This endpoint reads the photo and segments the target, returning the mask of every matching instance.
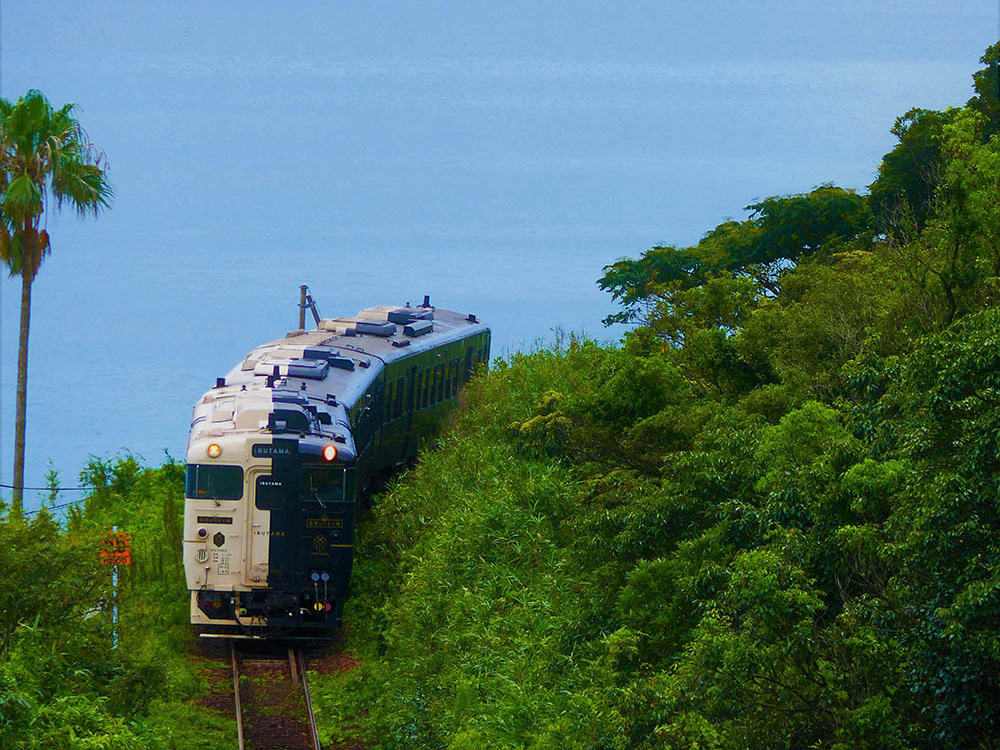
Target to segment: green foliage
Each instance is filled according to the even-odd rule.
[[[987,66],[973,74],[973,85],[976,93],[967,103],[968,108],[977,112],[981,115],[987,125],[983,133],[985,140],[1000,132],[1000,41],[987,49],[980,61]]]
[[[324,730],[331,742],[352,738],[334,725],[347,720],[374,747],[678,748],[990,748],[996,744],[1000,698],[1000,505],[1000,315],[997,311],[1000,147],[994,122],[996,47],[987,50],[988,71],[976,75],[976,100],[960,111],[913,110],[896,123],[899,144],[883,161],[870,198],[832,186],[753,204],[749,220],[723,223],[692,248],[658,247],[607,267],[599,284],[623,305],[615,320],[641,322],[616,349],[573,339],[568,347],[516,355],[470,385],[465,406],[441,445],[373,505],[348,609],[352,646],[364,661],[354,672],[320,679],[318,689],[330,704]]]
[[[702,284],[706,279],[706,269],[691,249],[679,249],[673,246],[657,246],[642,254],[639,259],[622,259],[604,269],[604,276],[597,283],[603,290],[609,292],[615,300],[623,305],[624,310],[605,319],[605,323],[645,322],[650,319],[650,314],[657,298],[667,292],[680,291]]]
[[[769,198],[746,207],[751,219],[742,224],[738,233],[725,232],[716,252],[722,251],[726,269],[737,271],[757,268],[773,280],[784,267],[797,262],[803,257],[830,251],[855,238],[870,234],[872,220],[866,200],[853,191],[826,184],[806,194]],[[717,238],[717,231],[708,234],[702,244]],[[762,284],[769,279],[761,276]]]
[[[184,657],[191,643],[186,614],[187,598],[179,556],[183,494],[183,467],[169,459],[158,469],[145,468],[135,457],[127,455],[108,461],[92,459],[81,479],[95,487],[81,508],[72,509],[64,524],[44,509],[28,521],[18,514],[0,519],[0,568],[5,582],[0,609],[0,749],[87,748],[142,748],[227,747],[230,742],[230,727],[187,701],[203,689],[194,667]],[[119,586],[115,600],[109,567],[98,562],[100,532],[115,526],[132,534],[133,565],[119,567]],[[111,607],[118,604],[117,649],[113,645]],[[59,480],[53,472],[49,480],[54,490]]]
[[[9,642],[19,625],[30,623],[43,628],[59,628],[63,623],[79,618],[85,610],[108,596],[108,584],[100,570],[96,554],[97,537],[94,532],[64,533],[52,515],[44,509],[28,522],[17,518],[0,523],[0,574],[4,581],[0,611],[0,647]]]
[[[914,108],[896,120],[892,132],[899,142],[882,160],[876,180],[870,186],[871,204],[879,229],[895,242],[910,242],[916,238],[936,211],[945,170],[955,159],[945,151],[945,131],[959,115],[978,115],[977,139],[984,144],[1000,131],[1000,100],[997,95],[1000,72],[998,65],[999,43],[988,48],[981,61],[988,66],[973,74],[974,95],[963,110],[952,108],[942,111]]]
[[[598,285],[624,306],[622,311],[607,318],[605,322],[638,322],[649,325],[674,345],[683,343],[685,330],[681,322],[690,317],[714,319],[715,327],[729,332],[740,324],[760,295],[774,296],[780,290],[782,274],[805,257],[826,255],[854,239],[870,238],[873,222],[866,199],[852,191],[831,185],[822,185],[807,194],[771,197],[746,207],[751,217],[743,222],[729,221],[720,224],[693,247],[656,246],[636,259],[622,259],[606,267]],[[691,293],[708,287],[704,294]],[[739,294],[733,294],[735,284]]]
[[[877,217],[879,228],[891,237],[904,241],[910,239],[922,229],[934,208],[935,196],[940,177],[941,165],[940,137],[944,126],[954,118],[955,110],[938,111],[914,108],[896,120],[891,133],[900,141],[881,161],[877,178],[870,187],[873,211]]]

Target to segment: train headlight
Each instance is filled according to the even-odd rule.
[[[206,451],[208,456],[212,458],[216,458],[220,456],[222,452],[222,447],[217,443],[210,443]]]
[[[324,445],[322,452],[322,456],[325,461],[330,462],[336,459],[338,453],[335,445],[331,444]]]

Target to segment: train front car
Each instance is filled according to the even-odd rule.
[[[422,440],[431,436],[476,366],[488,358],[489,330],[474,317],[426,307],[381,307],[362,310],[356,317],[322,321],[315,331],[293,331],[284,339],[256,348],[195,405],[188,447],[183,551],[187,585],[191,592],[191,620],[205,635],[322,638],[340,624],[351,571],[357,498],[363,496],[372,477],[414,456]]]
[[[241,382],[240,373],[232,373],[223,384],[207,393],[196,407],[187,457],[184,558],[188,587],[191,591],[191,621],[209,632],[273,635],[284,633],[323,635],[339,622],[351,568],[355,505],[355,454],[346,409],[333,399],[311,397],[307,389],[296,387],[286,371],[285,377],[267,376],[260,381]]]

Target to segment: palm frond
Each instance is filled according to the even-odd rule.
[[[4,205],[4,213],[9,216],[15,224],[21,224],[28,218],[41,213],[43,206],[43,189],[26,173],[21,173],[13,178],[6,187],[1,199]]]
[[[76,106],[70,102],[55,110],[40,90],[30,90],[14,103],[0,98],[0,259],[16,274],[34,274],[50,247],[49,235],[40,227],[50,196],[58,207],[68,204],[80,215],[95,215],[109,206],[114,193],[106,172],[106,157],[90,141],[74,115]]]
[[[107,180],[105,172],[96,165],[73,160],[62,163],[58,172],[53,175],[52,192],[59,207],[67,200],[80,215],[97,214],[103,209],[110,206],[110,200],[113,196],[113,189]]]
[[[20,235],[16,234],[8,235],[3,247],[1,248],[4,253],[4,260],[8,267],[9,271],[11,277],[20,276],[23,264],[23,241]]]

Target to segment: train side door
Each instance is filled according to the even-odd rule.
[[[291,540],[289,531],[290,515],[294,510],[292,503],[298,492],[298,468],[297,441],[276,439],[268,448],[272,459],[270,467],[255,467],[250,472],[251,495],[248,511],[248,557],[246,565],[246,578],[248,585],[268,585],[281,587],[291,574]]]
[[[270,512],[258,506],[258,499],[262,490],[266,494],[272,485],[270,470],[255,467],[248,470],[248,485],[250,489],[247,499],[247,544],[245,566],[245,580],[248,585],[263,584],[267,581],[268,559],[267,540],[270,528]]]

